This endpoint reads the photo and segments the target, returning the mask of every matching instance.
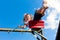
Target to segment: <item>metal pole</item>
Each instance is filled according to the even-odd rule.
[[[0,28],[0,31],[11,32],[31,32],[31,30],[22,30],[16,29],[4,28]]]
[[[24,30],[16,29],[4,28],[0,28],[0,31],[7,32],[31,32],[31,30]],[[40,35],[42,37],[46,40],[47,40],[43,35],[36,32],[36,34]]]

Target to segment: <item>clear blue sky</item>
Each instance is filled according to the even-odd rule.
[[[23,18],[24,13],[27,13],[34,14],[34,13],[36,9],[41,7],[42,5],[42,0],[0,0],[0,28],[16,28],[18,24],[19,26],[19,24],[22,25],[23,23],[22,19],[23,21]],[[14,32],[10,32],[8,35],[8,32],[0,32],[0,40],[36,40],[36,38],[34,38],[34,36],[30,33],[24,33],[16,32],[18,33]],[[44,29],[44,34],[45,32],[44,36],[49,40],[54,40],[55,38],[54,33],[55,35],[55,30],[48,29]]]

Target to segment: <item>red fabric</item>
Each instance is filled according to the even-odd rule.
[[[40,20],[32,20],[30,21],[29,22],[29,27],[32,28],[44,28],[44,21]]]

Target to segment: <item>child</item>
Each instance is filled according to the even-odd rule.
[[[35,21],[41,20],[41,16],[42,18],[45,14],[44,13],[48,7],[46,1],[44,0],[43,5],[40,9],[36,10],[35,14],[34,15],[34,19],[31,14],[25,14],[24,17],[24,26],[21,28],[26,28],[24,27],[29,26],[29,21],[34,20],[32,21],[37,20]],[[32,32],[33,35],[39,40],[40,40],[36,35],[35,33],[34,35],[34,31],[37,31],[39,34],[41,32],[42,35],[42,31],[41,30],[40,32],[41,28],[31,28]],[[42,40],[44,40],[43,38]]]

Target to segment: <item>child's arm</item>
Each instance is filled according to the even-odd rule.
[[[43,5],[38,11],[37,9],[37,13],[44,15],[45,10],[48,8],[47,3],[45,0],[43,0]]]

